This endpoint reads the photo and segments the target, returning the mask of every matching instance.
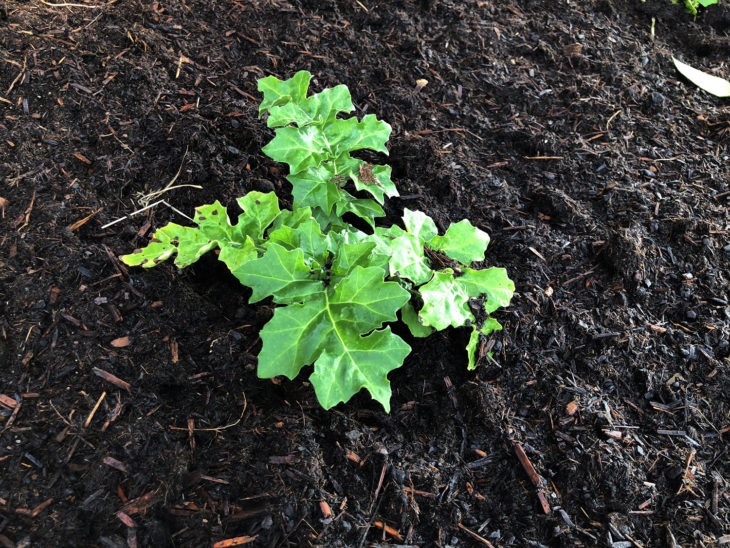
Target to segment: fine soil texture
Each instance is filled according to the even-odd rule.
[[[516,546],[703,547],[730,544],[730,196],[729,181],[730,103],[698,89],[675,71],[671,56],[718,76],[730,77],[730,15],[726,1],[701,11],[696,19],[668,0],[526,1],[384,0],[221,0],[60,2],[5,0],[0,5],[0,541],[3,547],[242,546]],[[220,200],[236,215],[235,199],[250,191],[275,191],[285,206],[292,204],[285,168],[260,152],[274,134],[258,116],[257,79],[271,74],[286,79],[301,69],[313,73],[312,92],[346,83],[360,115],[373,113],[393,126],[387,159],[401,196],[387,202],[385,225],[397,223],[405,207],[430,214],[442,228],[465,217],[492,236],[484,266],[506,267],[517,288],[511,305],[494,313],[505,328],[483,341],[481,367],[466,371],[467,330],[449,329],[422,340],[404,336],[414,351],[391,377],[391,414],[363,393],[327,412],[318,405],[305,368],[298,380],[257,378],[258,332],[272,315],[273,303],[248,304],[249,293],[212,254],[182,272],[168,262],[153,269],[127,268],[118,258],[147,243],[155,229],[171,221],[186,225],[194,207]]]

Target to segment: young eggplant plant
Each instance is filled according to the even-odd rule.
[[[448,327],[472,327],[467,350],[469,370],[476,368],[479,339],[502,327],[489,314],[509,303],[515,289],[504,268],[471,269],[472,263],[483,261],[490,237],[465,219],[452,225],[440,236],[433,220],[422,212],[405,209],[401,226],[377,227],[374,220],[385,215],[381,206],[387,197],[398,196],[389,166],[373,165],[350,155],[363,149],[386,153],[391,126],[373,116],[338,118],[354,109],[347,86],[340,85],[306,97],[312,75],[302,70],[285,82],[269,75],[257,83],[264,96],[258,113],[268,116],[268,126],[275,129],[275,138],[262,149],[271,159],[288,164],[293,197],[292,210],[280,210],[275,193],[250,192],[236,201],[243,211],[233,224],[220,202],[195,208],[194,228],[171,223],[156,231],[149,245],[121,258],[127,265],[151,267],[175,255],[175,265],[181,269],[195,262],[205,253],[218,247],[219,257],[242,284],[252,289],[251,303],[270,297],[278,307],[260,334],[263,344],[258,359],[258,377],[267,378],[283,375],[293,380],[305,365],[315,364],[310,380],[321,405],[326,409],[349,399],[364,387],[389,413],[391,393],[388,373],[402,365],[411,348],[387,324],[400,318],[417,338]],[[354,227],[342,217],[352,213],[372,226],[372,234]],[[356,198],[347,187],[366,192],[369,198]]]

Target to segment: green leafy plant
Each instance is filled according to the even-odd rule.
[[[193,228],[171,223],[157,230],[148,246],[121,258],[126,264],[151,267],[173,256],[179,268],[192,264],[206,252],[219,248],[219,257],[242,284],[252,289],[251,303],[270,297],[277,306],[272,317],[260,333],[263,344],[258,359],[258,377],[296,377],[305,365],[315,364],[310,380],[321,405],[327,409],[350,398],[364,387],[389,412],[391,392],[387,374],[402,365],[411,347],[386,324],[397,321],[397,312],[416,338],[449,327],[471,326],[472,332],[467,348],[469,370],[477,367],[479,339],[502,327],[489,314],[509,303],[515,287],[503,268],[473,269],[469,265],[483,260],[490,237],[465,219],[452,225],[440,236],[433,220],[422,212],[405,209],[402,226],[376,227],[375,219],[382,216],[384,199],[398,195],[388,166],[370,164],[350,154],[363,149],[385,153],[391,127],[370,114],[361,119],[337,117],[355,110],[347,86],[340,85],[306,97],[311,75],[303,70],[284,82],[271,76],[258,80],[263,96],[259,115],[268,114],[268,127],[276,128],[274,139],[262,149],[270,158],[289,165],[288,181],[292,184],[293,209],[281,210],[275,193],[250,192],[236,201],[243,211],[233,223],[220,202],[196,208]],[[359,217],[373,228],[369,234],[344,221],[346,212]],[[359,198],[347,189],[359,190]]]

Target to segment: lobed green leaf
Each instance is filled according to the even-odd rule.
[[[291,102],[299,103],[305,99],[307,91],[312,75],[306,71],[299,71],[290,79],[283,81],[271,76],[259,79],[258,84],[258,90],[265,95],[259,107],[259,114],[260,116],[274,107],[284,105]]]
[[[465,219],[456,223],[450,225],[445,235],[433,237],[427,244],[433,249],[444,253],[451,258],[467,265],[475,261],[482,261],[489,242],[489,235],[474,226],[467,220]]]

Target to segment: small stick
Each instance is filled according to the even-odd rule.
[[[472,531],[459,522],[458,527],[464,531],[475,540],[479,541],[486,546],[490,548],[494,548],[493,544],[485,538],[478,534]]]
[[[537,473],[534,467],[530,461],[521,445],[515,440],[511,440],[517,458],[533,484],[537,489],[537,495],[543,510],[546,515],[550,514],[551,510],[544,491],[544,483],[541,477]]]
[[[95,414],[106,395],[106,391],[103,391],[95,406],[94,407],[87,418],[84,424],[84,428],[88,428],[89,425],[94,415]]]

